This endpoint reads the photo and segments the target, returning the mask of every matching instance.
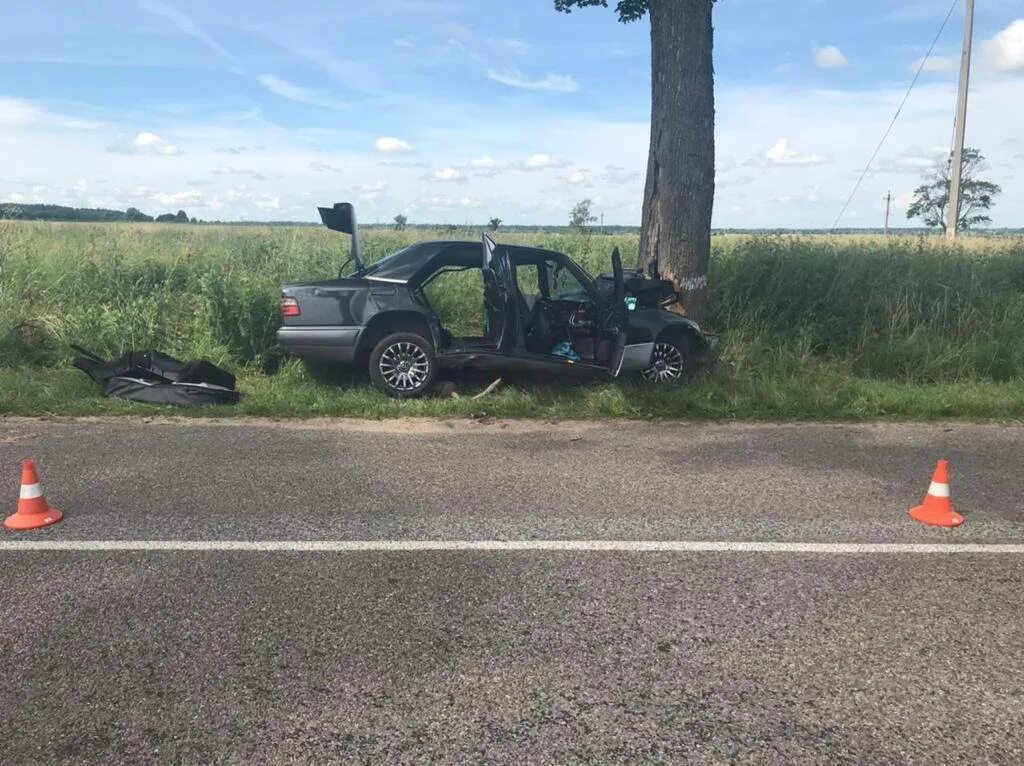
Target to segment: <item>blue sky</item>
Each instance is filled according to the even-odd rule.
[[[363,221],[387,221],[400,211],[416,222],[482,222],[495,215],[510,223],[563,224],[577,199],[592,198],[608,224],[638,224],[649,129],[649,28],[646,21],[622,26],[610,9],[592,8],[559,15],[550,0],[417,0],[253,2],[182,0],[95,0],[89,3],[37,0],[8,6],[0,33],[0,199],[142,209],[153,214],[181,208],[204,219],[314,219],[316,204],[353,200]],[[936,32],[952,0],[722,0],[716,5],[717,174],[716,227],[829,227],[903,95],[914,69]],[[1024,222],[1024,0],[987,0],[979,3],[968,141],[989,156],[989,176],[1005,189],[993,218],[999,226]],[[899,221],[922,172],[949,150],[963,14],[961,2],[887,145],[842,222],[849,226],[881,225],[886,191],[893,191]]]

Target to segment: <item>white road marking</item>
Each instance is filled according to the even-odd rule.
[[[259,541],[217,540],[0,540],[0,552],[33,551],[169,551],[192,552],[357,552],[371,551],[390,552],[415,551],[567,551],[624,552],[681,552],[845,554],[1024,554],[1024,544],[1008,544],[856,543],[747,542],[735,541],[627,541],[605,540],[367,540],[363,541],[273,540]]]

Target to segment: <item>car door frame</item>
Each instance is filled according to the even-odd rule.
[[[618,377],[623,372],[643,370],[650,366],[650,360],[653,354],[655,344],[653,339],[637,343],[629,343],[630,326],[629,319],[629,311],[625,304],[625,281],[620,252],[617,246],[612,253],[614,292],[611,310],[613,314],[611,321],[616,322],[617,332],[614,350],[609,360],[608,371],[614,377]]]
[[[494,336],[494,351],[508,355],[516,346],[518,330],[516,292],[517,288],[512,270],[510,256],[507,250],[500,249],[488,234],[483,234],[481,243],[485,309],[488,323],[488,334]],[[496,332],[491,324],[497,319],[501,321],[501,327]]]

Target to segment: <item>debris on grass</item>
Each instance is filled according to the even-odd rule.
[[[471,397],[474,400],[482,398],[493,392],[497,388],[502,384],[502,378],[498,377],[481,392]]]

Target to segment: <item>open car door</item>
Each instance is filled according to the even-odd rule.
[[[349,234],[351,238],[351,246],[350,261],[355,261],[357,274],[362,274],[365,269],[365,264],[363,260],[355,211],[352,203],[340,202],[330,208],[320,207],[318,208],[322,221],[327,228],[336,231]],[[339,279],[343,275],[339,274]]]
[[[517,304],[515,298],[515,285],[510,258],[507,252],[497,250],[495,242],[486,234],[482,234],[482,267],[488,339],[493,343],[496,351],[505,352],[512,348],[515,336]]]
[[[654,350],[654,342],[630,343],[628,313],[625,300],[625,279],[619,250],[617,247],[613,250],[612,257],[614,292],[612,306],[613,316],[609,318],[609,326],[615,329],[614,349],[609,361],[609,372],[617,378],[622,372],[640,370],[647,368]]]

